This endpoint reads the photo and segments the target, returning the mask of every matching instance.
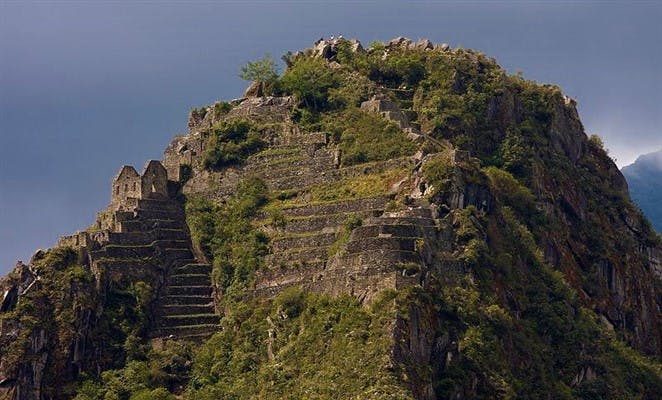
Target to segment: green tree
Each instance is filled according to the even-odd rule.
[[[337,88],[340,84],[340,80],[326,64],[324,60],[317,58],[304,58],[298,61],[290,68],[286,71],[281,79],[284,91],[294,94],[305,107],[315,111],[322,111],[328,108],[329,104],[328,96],[330,88]]]
[[[249,81],[255,81],[263,83],[272,83],[278,79],[278,69],[275,61],[270,54],[265,54],[263,57],[255,61],[250,61],[245,65],[240,68],[241,72],[239,75],[242,79]]]

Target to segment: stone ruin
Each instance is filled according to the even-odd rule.
[[[145,166],[143,174],[139,175],[133,166],[123,166],[120,171],[113,180],[110,207],[114,210],[123,210],[132,208],[132,199],[168,199],[168,193],[167,186],[168,176],[167,171],[160,161],[150,160]]]
[[[93,242],[104,243],[108,237],[108,232],[121,232],[121,221],[134,215],[140,200],[169,200],[168,185],[168,174],[166,169],[159,160],[151,160],[146,163],[142,175],[138,173],[133,166],[124,165],[113,179],[111,187],[111,201],[109,206],[104,210],[98,213],[96,221],[92,229],[61,237],[58,242],[58,247],[69,247],[78,248],[89,247]]]

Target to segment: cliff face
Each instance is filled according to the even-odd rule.
[[[172,139],[161,164],[152,161],[142,175],[125,166],[114,181],[111,207],[100,214],[94,229],[61,240],[62,247],[39,255],[3,280],[0,391],[16,399],[59,398],[167,398],[173,394],[194,398],[277,398],[281,397],[431,399],[513,398],[654,398],[660,390],[662,245],[630,200],[625,179],[594,138],[586,137],[573,102],[556,88],[507,76],[495,61],[475,52],[399,38],[364,50],[358,41],[321,42],[303,53],[289,54],[286,74],[259,85],[259,96],[218,103],[190,113],[188,134]],[[57,372],[69,385],[55,386]]]

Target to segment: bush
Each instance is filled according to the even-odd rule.
[[[508,206],[517,211],[521,216],[526,217],[527,221],[530,221],[530,217],[534,216],[537,212],[535,205],[535,197],[530,190],[521,184],[511,174],[496,167],[489,167],[484,170],[489,179],[491,189],[503,205]]]
[[[204,162],[204,167],[208,169],[218,169],[227,166],[237,164],[244,162],[249,155],[255,153],[264,147],[265,143],[257,129],[246,120],[234,120],[223,122],[213,127],[211,134],[207,142],[206,146]]]
[[[431,196],[433,197],[439,193],[446,191],[450,188],[454,174],[455,168],[451,152],[445,152],[432,156],[430,159],[426,160],[422,167],[422,171],[428,185],[432,187],[432,191]]]

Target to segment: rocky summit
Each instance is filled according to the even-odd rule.
[[[607,399],[657,399],[662,391],[662,241],[629,197],[626,181],[595,136],[586,136],[573,101],[558,88],[509,75],[493,59],[473,50],[401,38],[364,47],[358,40],[318,40],[311,49],[285,54],[286,71],[279,76],[268,56],[242,67],[242,76],[253,81],[243,98],[191,110],[187,134],[174,137],[161,160],[149,160],[140,174],[133,166],[122,166],[110,186],[110,204],[87,229],[61,238],[56,248],[37,251],[28,264],[19,263],[0,283],[0,397],[15,400],[49,399]]]

